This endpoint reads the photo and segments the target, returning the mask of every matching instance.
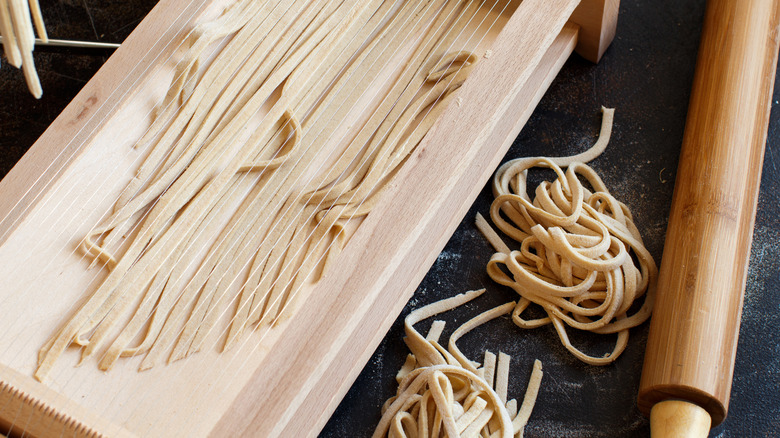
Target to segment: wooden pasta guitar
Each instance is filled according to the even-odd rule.
[[[320,430],[418,284],[573,50],[596,63],[614,37],[619,0],[419,1],[224,2],[217,0],[162,0],[0,184],[0,430],[17,436],[313,436]],[[203,101],[180,126],[178,118],[196,98]],[[314,250],[290,255],[297,242]],[[295,221],[297,213],[309,219],[302,225]],[[272,214],[264,205],[278,205]]]

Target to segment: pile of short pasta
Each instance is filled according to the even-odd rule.
[[[0,0],[0,35],[3,39],[2,43],[6,60],[14,67],[22,69],[29,91],[37,98],[42,97],[42,90],[32,55],[35,43],[35,31],[43,42],[47,42],[48,38],[38,0]]]
[[[577,156],[560,158],[523,158],[510,161],[500,167],[493,180],[494,199],[490,212],[491,219],[504,234],[520,244],[520,249],[511,250],[492,229],[481,215],[477,216],[477,225],[496,250],[487,267],[488,274],[495,281],[516,291],[521,297],[512,313],[512,318],[518,326],[529,329],[552,324],[565,348],[581,361],[594,365],[603,365],[613,362],[627,347],[629,329],[646,321],[652,313],[657,279],[657,266],[645,247],[628,207],[614,198],[596,172],[584,163],[598,156],[609,142],[614,109],[603,109],[604,115],[599,141],[589,150]],[[617,334],[615,346],[611,352],[603,356],[595,356],[584,353],[570,342],[566,327],[601,334]],[[545,168],[553,170],[557,177],[554,181],[541,183],[536,189],[533,201],[528,195],[526,182],[528,171],[534,168]],[[535,319],[524,319],[523,314],[532,303],[541,307],[548,316]],[[642,300],[641,307],[634,304]]]
[[[521,438],[536,400],[542,379],[541,363],[536,360],[522,405],[518,408],[516,399],[507,400],[507,392],[510,356],[499,352],[498,362],[494,354],[486,350],[483,364],[473,362],[460,352],[456,343],[462,336],[486,322],[511,312],[516,303],[511,302],[487,311],[468,321],[453,332],[446,349],[438,342],[445,325],[443,321],[435,320],[425,338],[413,328],[416,323],[459,306],[481,295],[485,289],[462,294],[434,303],[411,312],[405,319],[406,342],[411,352],[396,378],[399,384],[397,394],[386,402],[382,410],[382,417],[373,435],[374,438],[387,437],[399,438],[404,437],[482,437]]]
[[[149,151],[136,174],[117,199],[112,212],[84,238],[79,248],[109,273],[80,308],[41,349],[36,377],[42,380],[69,345],[82,346],[82,360],[97,356],[100,369],[109,370],[120,357],[145,355],[139,368],[148,369],[163,360],[176,361],[199,351],[211,337],[222,338],[226,349],[238,343],[245,330],[274,326],[287,317],[301,299],[301,289],[322,277],[349,237],[350,224],[369,213],[395,172],[419,143],[476,64],[477,56],[454,45],[468,22],[473,19],[481,2],[473,0],[263,0],[238,0],[217,19],[197,26],[186,38],[186,52],[177,64],[174,78],[151,126],[137,145]],[[224,331],[218,323],[226,314],[230,319]]]

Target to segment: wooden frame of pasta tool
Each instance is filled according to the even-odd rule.
[[[502,30],[489,33],[491,56],[482,60],[459,91],[460,105],[450,105],[396,175],[388,191],[355,232],[335,263],[339,265],[316,285],[311,297],[259,351],[257,360],[247,371],[233,375],[217,396],[204,401],[188,391],[186,376],[177,365],[140,373],[132,366],[105,374],[93,367],[74,368],[74,377],[63,383],[55,381],[44,385],[32,379],[35,357],[0,357],[0,430],[14,426],[12,432],[35,436],[117,436],[186,434],[221,436],[313,436],[321,429],[436,257],[573,50],[595,63],[614,37],[619,0],[523,0],[507,18]],[[28,240],[46,238],[46,211],[58,204],[45,201],[58,195],[59,188],[111,159],[117,146],[133,142],[121,127],[143,122],[136,111],[152,72],[172,51],[170,43],[180,39],[213,1],[162,0],[0,184],[0,261],[7,269],[30,270],[18,247]],[[58,323],[57,305],[41,306],[5,287],[0,296],[11,306],[0,310],[0,345],[14,342],[7,315],[21,315],[41,344],[49,334],[35,331]],[[143,416],[122,417],[123,394],[111,389],[110,379],[127,379],[158,396]],[[198,359],[185,366],[198,376],[220,365],[215,355],[199,352]],[[84,291],[71,291],[70,301],[79,300]],[[110,187],[85,187],[81,190],[114,190]],[[198,414],[198,422],[186,420],[193,412]],[[175,368],[179,380],[166,378]],[[25,418],[24,427],[19,428],[17,418]],[[38,344],[26,348],[37,353]]]

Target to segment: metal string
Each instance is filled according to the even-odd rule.
[[[245,341],[246,343],[246,340]]]

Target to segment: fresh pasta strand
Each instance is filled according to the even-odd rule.
[[[458,350],[456,343],[459,338],[486,322],[511,312],[516,303],[510,302],[482,313],[459,327],[452,335],[447,350],[440,345],[439,338],[444,327],[444,321],[434,321],[426,338],[414,329],[414,324],[428,318],[453,309],[481,295],[485,289],[469,292],[436,302],[413,311],[405,319],[406,342],[411,352],[396,378],[399,384],[397,394],[384,404],[380,421],[373,434],[373,438],[388,437],[500,437],[504,438],[521,437],[537,396],[542,376],[541,362],[536,359],[522,406],[518,412],[516,399],[507,400],[510,356],[499,352],[498,361],[493,353],[486,351],[483,365],[469,360]]]
[[[344,242],[341,225],[329,220],[328,225],[311,228],[311,219],[316,216],[319,226],[324,212],[316,213],[312,201],[315,196],[306,192],[324,186],[330,191],[343,192],[347,189],[331,186],[326,181],[328,175],[340,175],[360,149],[378,149],[380,144],[391,148],[398,144],[416,145],[419,141],[412,136],[407,137],[406,143],[398,143],[400,139],[388,140],[378,133],[374,134],[376,128],[370,121],[360,133],[366,137],[358,136],[342,154],[336,164],[304,189],[294,189],[294,194],[288,197],[267,235],[263,229],[268,226],[261,209],[254,217],[255,225],[236,227],[250,231],[241,234],[246,241],[239,246],[250,253],[238,255],[237,260],[245,259],[258,246],[252,267],[239,297],[237,309],[226,338],[225,348],[229,348],[247,326],[259,327],[280,321],[295,308],[294,301],[287,299],[298,295],[290,292],[299,290],[314,268],[317,258],[310,255],[316,250],[316,243],[324,240],[327,235],[333,235],[333,245],[329,245],[326,260],[331,260]],[[403,4],[383,33],[379,33],[355,64],[361,66],[353,73],[359,76],[362,69],[376,70],[380,64],[375,63],[386,48],[395,46],[411,32],[393,29],[392,22],[399,17],[418,26],[426,20],[409,20],[403,10],[438,12],[429,5],[409,2]],[[198,332],[195,336],[181,336],[170,359],[179,359],[198,350],[203,338],[202,333],[208,333],[214,324],[213,316],[202,323],[200,319],[190,319],[184,333]],[[344,214],[329,215],[336,221],[345,216],[360,217],[368,213],[374,202],[363,197],[356,197],[354,205],[340,205],[333,207]],[[224,283],[232,282],[239,270],[240,264],[225,257],[222,261],[223,267],[216,267],[210,280],[222,278]],[[336,113],[335,120],[341,119],[370,81],[362,80],[356,85],[352,85],[351,94]],[[398,79],[396,88],[403,100],[413,96],[419,84]],[[319,150],[328,136],[310,136],[306,134],[303,141],[315,143],[302,148],[309,150]],[[424,77],[428,57],[417,57],[426,62],[411,65],[406,71]],[[378,118],[376,123],[397,120],[392,110],[388,115],[381,107],[373,113]],[[439,14],[439,21],[448,16],[450,11],[458,6],[457,2],[449,2]],[[397,102],[392,90],[385,102],[395,103],[395,107],[405,108],[404,100]],[[352,66],[339,80],[333,88],[340,88],[343,81],[353,76]],[[423,53],[437,40],[438,36],[434,35],[423,44]],[[209,308],[209,315],[215,315],[224,307],[220,304]],[[386,2],[374,17],[382,17],[390,4]],[[224,297],[226,285],[210,291]],[[430,124],[420,123],[421,131],[426,132]],[[321,128],[315,125],[307,132],[318,132]],[[376,140],[363,146],[372,134]],[[263,197],[255,199],[253,203],[267,202]],[[401,119],[395,125],[404,125],[407,119]],[[451,89],[457,88],[459,84],[456,80]],[[324,126],[326,133],[333,128]],[[374,195],[382,190],[377,188]],[[438,0],[433,4],[443,3]]]
[[[253,225],[246,228],[254,230],[248,238],[248,243],[242,246],[254,259],[250,269],[250,275],[243,288],[239,303],[239,312],[232,322],[226,343],[228,347],[247,324],[251,325],[257,322],[265,313],[275,317],[282,306],[283,287],[284,281],[277,281],[280,275],[287,275],[281,267],[281,260],[290,252],[286,248],[294,239],[288,230],[293,230],[295,218],[301,216],[301,199],[305,192],[300,189],[295,190],[284,202],[276,219],[272,225],[260,215],[255,216]],[[351,69],[347,70],[334,87],[340,87],[355,76],[364,75],[374,68],[383,50],[399,42],[404,33],[414,31],[402,25],[399,32],[395,26],[408,13],[414,17],[406,22],[419,25],[418,18],[426,9],[424,3],[408,2],[393,15],[388,26],[376,36],[370,47],[363,52]],[[331,119],[322,117],[309,129],[304,137],[305,149],[312,151],[322,150],[335,123],[346,117],[346,113],[371,81],[359,81],[350,85],[351,90],[346,97],[346,104],[341,106]],[[226,279],[236,275],[236,268],[234,263]],[[267,202],[264,197],[252,202],[259,206]],[[384,112],[380,109],[374,113],[374,117],[382,117]],[[315,154],[307,154],[307,163],[315,159]],[[340,159],[350,154],[349,146]],[[317,112],[326,109],[327,105],[321,105]],[[287,191],[293,188],[286,186]],[[323,135],[315,134],[323,131]],[[269,292],[273,286],[274,292]],[[359,143],[355,140],[352,145]]]
[[[118,315],[128,310],[136,295],[146,289],[162,265],[161,261],[171,256],[209,211],[209,205],[218,201],[236,173],[255,157],[255,150],[243,147],[234,138],[247,121],[274,90],[283,85],[282,93],[258,128],[258,132],[268,132],[276,126],[278,118],[297,119],[286,107],[308,88],[307,84],[317,80],[317,69],[305,69],[307,53],[317,47],[325,51],[322,56],[337,48],[339,44],[327,44],[327,40],[347,38],[350,34],[343,28],[357,24],[359,15],[369,7],[353,0],[342,5],[347,10],[353,9],[349,14],[336,14],[315,24],[317,29],[304,45],[275,68],[252,98],[242,106],[239,113],[218,133],[209,134],[208,147],[196,151],[193,161],[165,192],[145,217],[137,235],[100,287],[79,311],[41,350],[39,366],[36,377],[42,379],[65,348],[73,342],[85,346],[81,356],[85,358],[93,355],[104,337],[118,320]],[[128,210],[129,203],[115,212],[115,218],[133,216],[133,210]],[[95,235],[100,235],[114,228],[114,218]],[[172,226],[164,225],[173,219]],[[140,205],[149,203],[141,200]]]
[[[3,38],[4,53],[10,65],[22,69],[30,93],[36,98],[42,98],[42,89],[32,55],[35,43],[35,31],[44,43],[48,39],[38,0],[29,0],[29,4],[26,0],[0,0],[0,34]],[[35,30],[32,25],[34,19]]]
[[[535,328],[552,323],[566,349],[583,362],[594,365],[604,365],[613,362],[627,346],[629,329],[642,323],[650,317],[654,301],[658,267],[645,247],[628,207],[614,198],[594,170],[578,160],[591,160],[602,152],[609,140],[614,110],[602,108],[604,115],[599,140],[589,151],[573,157],[553,158],[538,157],[513,160],[501,166],[493,179],[494,201],[491,206],[490,217],[499,229],[513,240],[520,243],[520,249],[512,252],[481,216],[477,216],[477,226],[496,250],[487,267],[488,273],[493,280],[516,291],[521,297],[512,313],[513,321],[522,328]],[[588,355],[571,344],[566,327],[602,334],[618,334],[614,350],[603,357]],[[536,188],[534,201],[526,193],[526,179],[529,170],[536,167],[553,169],[557,177],[553,182],[543,182]],[[548,315],[544,318],[528,320],[521,316],[532,303],[540,306]],[[632,312],[633,304],[644,297],[644,301],[639,309]],[[590,185],[592,192],[582,184],[582,179]]]
[[[144,161],[116,201],[111,212],[85,236],[78,247],[107,273],[90,296],[40,350],[36,378],[43,380],[69,346],[81,346],[81,362],[97,356],[99,369],[109,371],[120,358],[144,354],[139,370],[182,359],[201,350],[214,335],[224,338],[223,350],[232,347],[247,330],[275,327],[293,312],[305,294],[297,293],[325,275],[358,223],[376,205],[389,181],[449,104],[478,61],[478,57],[457,47],[458,38],[480,8],[479,0],[346,0],[334,2],[327,0],[239,0],[227,7],[217,19],[197,25],[184,45],[187,50],[173,68],[175,76],[148,129],[136,146],[146,149]]]
[[[317,207],[316,214],[302,215],[303,221],[299,219],[293,239],[300,234],[311,236],[310,241],[315,242],[329,234],[339,235],[339,221],[364,216],[370,212],[382,192],[390,176],[402,163],[405,158],[421,140],[441,112],[448,104],[472,69],[474,57],[469,57],[462,68],[447,75],[420,99],[410,102],[405,111],[396,118],[392,111],[386,120],[393,121],[386,136],[380,136],[382,125],[376,135],[379,140],[368,144],[367,150],[376,150],[371,159],[365,159],[365,165],[344,177],[349,184],[338,184],[313,190],[305,203],[312,207]],[[315,267],[307,263],[299,269],[293,259],[301,252],[300,247],[306,243],[302,237],[287,249],[287,256],[283,265],[286,269],[275,281],[283,289],[296,290]],[[278,310],[262,315],[267,321],[280,315],[284,306]],[[421,75],[428,82],[438,69],[438,64],[427,76]],[[424,119],[414,126],[411,121],[422,115]],[[298,270],[294,276],[297,283],[291,280],[293,266]],[[404,137],[405,130],[411,125],[414,129]],[[328,247],[339,252],[340,244]],[[287,305],[287,316],[294,305]],[[413,82],[410,87],[419,86]],[[315,217],[312,224],[310,217]],[[279,291],[277,296],[285,292]]]

